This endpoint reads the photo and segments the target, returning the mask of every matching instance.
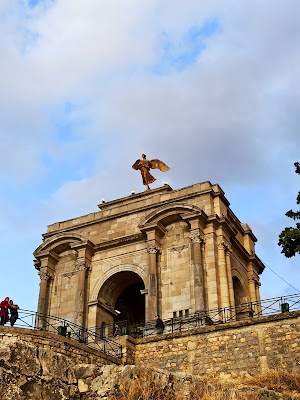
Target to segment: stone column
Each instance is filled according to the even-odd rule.
[[[192,248],[194,263],[194,283],[195,305],[195,311],[205,311],[206,309],[205,293],[204,284],[204,272],[202,254],[201,247],[201,243],[204,241],[201,237],[199,229],[198,229],[191,231],[190,238],[192,244]]]
[[[257,308],[256,313],[260,314],[262,310],[261,305],[260,291],[259,288],[261,285],[260,281],[259,283],[259,278],[257,278],[257,280],[255,282],[255,290],[256,294]]]
[[[249,291],[250,300],[252,303],[256,303],[257,299],[256,298],[255,277],[255,274],[254,274],[252,262],[249,262],[247,266],[248,281],[248,285]]]
[[[94,250],[94,246],[91,242],[87,240],[87,241],[79,244],[75,244],[70,247],[77,251],[77,258],[75,267],[75,271],[77,274],[77,296],[75,300],[75,323],[81,327],[85,328],[87,324],[87,316],[88,308],[87,303],[88,301],[87,296],[88,282],[87,280],[88,272],[91,268],[91,263]]]
[[[232,275],[231,262],[231,258],[230,256],[232,249],[228,247],[227,247],[225,251],[226,262],[227,276],[228,283],[229,297],[229,303],[230,307],[234,307],[235,306],[234,293]]]
[[[55,265],[59,259],[59,256],[55,253],[51,251],[38,259],[40,260],[36,263],[36,267],[39,271],[40,281],[40,285],[38,305],[38,310],[37,308],[38,313],[42,314],[37,321],[37,326],[42,329],[45,329],[47,324],[47,316],[49,313],[50,284],[54,277]]]
[[[155,240],[147,241],[147,251],[149,255],[149,271],[148,278],[149,282],[148,286],[147,307],[147,320],[153,320],[158,313],[158,291],[157,268],[157,254],[160,249],[158,245]]]
[[[229,291],[227,275],[226,263],[225,256],[225,243],[223,239],[224,238],[219,238],[218,241],[218,258],[219,280],[220,288],[221,306],[222,308],[229,307]]]
[[[86,323],[85,319],[86,299],[86,280],[87,272],[90,268],[90,265],[85,258],[79,258],[76,262],[75,270],[78,271],[77,286],[77,294],[75,306],[76,306],[75,319],[75,323],[81,327],[85,327]]]
[[[43,267],[40,271],[39,273],[40,279],[40,287],[38,303],[38,313],[42,315],[39,317],[37,322],[38,328],[43,329],[45,329],[47,324],[46,322],[48,313],[49,299],[49,289],[50,281],[52,278],[52,274],[48,272],[47,268]]]

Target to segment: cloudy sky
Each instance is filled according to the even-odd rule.
[[[249,224],[257,238],[256,252],[267,267],[262,276],[261,296],[266,298],[295,293],[300,290],[300,256],[286,260],[277,245],[278,235],[285,226],[293,226],[293,222],[283,215],[291,208],[297,209],[296,198],[300,185],[299,176],[294,173],[293,163],[300,160],[300,44],[300,2],[296,0],[108,0],[0,0],[0,50],[1,54],[0,85],[1,191],[0,202],[1,264],[0,297],[10,296],[22,308],[35,310],[37,305],[39,278],[33,266],[33,252],[40,244],[48,224],[96,211],[102,197],[111,200],[144,190],[139,173],[130,167],[143,152],[150,158],[160,158],[172,168],[168,173],[155,172],[158,181],[151,187],[160,187],[165,180],[175,189],[208,180],[221,186],[231,204],[231,208],[241,221]]]

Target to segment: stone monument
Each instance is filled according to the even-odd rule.
[[[249,226],[240,222],[231,209],[223,191],[218,184],[204,182],[175,190],[168,185],[99,204],[100,211],[50,225],[43,237],[43,242],[34,252],[36,268],[40,274],[39,312],[64,318],[83,327],[94,328],[122,320],[140,324],[153,319],[157,313],[164,319],[189,315],[198,312],[223,308],[238,318],[241,304],[248,302],[260,304],[259,277],[265,267],[254,251],[256,239]]]

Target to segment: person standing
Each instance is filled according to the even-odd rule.
[[[115,324],[114,335],[114,337],[121,336],[121,330],[118,324]]]
[[[159,315],[156,315],[156,322],[155,326],[157,333],[158,334],[162,334],[164,330],[164,324],[162,320]]]
[[[9,301],[10,315],[10,322],[11,326],[14,326],[15,323],[18,318],[18,312],[19,306],[15,304],[14,304],[12,300]]]
[[[9,320],[9,315],[8,311],[9,307],[9,297],[6,297],[0,304],[0,325],[5,325]]]

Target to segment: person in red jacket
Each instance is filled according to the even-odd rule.
[[[0,304],[0,325],[5,325],[9,320],[9,315],[8,310],[10,306],[9,301],[9,297],[6,297]]]

